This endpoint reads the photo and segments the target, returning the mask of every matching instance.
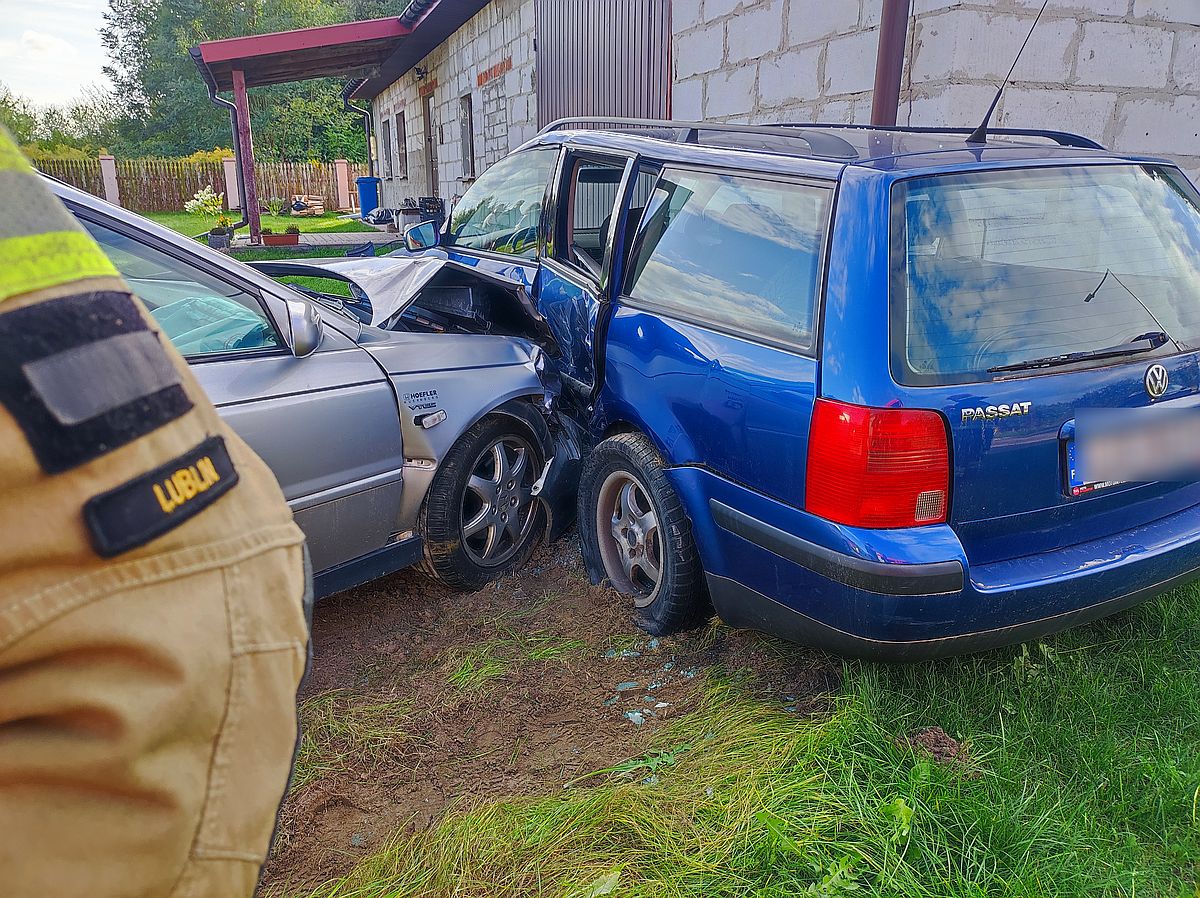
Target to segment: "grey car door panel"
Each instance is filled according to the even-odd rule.
[[[134,215],[118,217],[92,208],[80,209],[70,206],[105,250],[173,342],[187,358],[196,377],[224,419],[271,468],[308,539],[314,569],[319,572],[383,548],[395,531],[403,486],[404,454],[396,396],[381,366],[336,327],[324,326],[321,346],[306,358],[298,358],[286,348],[287,297],[308,302],[292,292],[265,292],[231,263],[228,270],[192,251],[185,239],[169,240],[155,230],[142,229]]]
[[[383,547],[395,529],[402,487],[404,456],[396,399],[385,375],[371,357],[338,332],[327,328],[322,346],[310,357],[298,360],[290,355],[207,361],[193,365],[193,370],[223,417],[273,470],[300,526],[307,534],[315,571],[320,571]]]

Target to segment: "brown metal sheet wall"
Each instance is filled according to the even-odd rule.
[[[561,117],[589,115],[654,118],[670,117],[671,64],[670,49],[670,0],[536,0],[537,72],[537,100],[539,127]]]

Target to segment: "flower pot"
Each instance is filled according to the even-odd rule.
[[[299,234],[288,234],[263,234],[262,237],[263,244],[267,246],[294,246],[299,244]]]
[[[222,232],[223,233],[209,232],[207,236],[207,242],[210,247],[216,249],[228,249],[231,244],[231,234]]]

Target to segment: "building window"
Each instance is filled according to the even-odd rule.
[[[395,139],[397,156],[395,172],[398,179],[404,179],[408,178],[407,165],[407,138],[405,112],[400,112],[395,115]]]
[[[390,179],[392,176],[392,143],[391,120],[385,117],[381,123],[382,151],[380,155],[380,165],[382,178]]]
[[[476,175],[475,162],[475,151],[473,125],[472,104],[472,97],[468,94],[460,98],[461,152],[462,156],[463,174],[464,179],[474,179]]]

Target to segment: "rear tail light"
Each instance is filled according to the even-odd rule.
[[[938,413],[925,410],[862,407],[819,398],[815,404],[809,439],[806,480],[806,509],[811,513],[838,523],[867,528],[897,528],[944,522],[948,516],[949,454],[945,424]]]

